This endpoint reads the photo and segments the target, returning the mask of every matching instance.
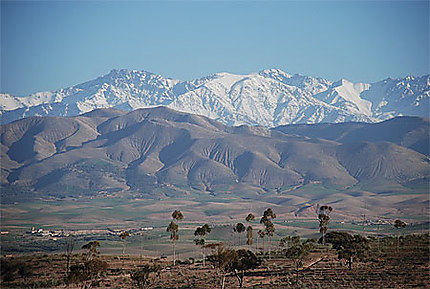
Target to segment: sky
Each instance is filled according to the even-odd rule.
[[[324,78],[334,81],[344,78],[356,82],[374,82],[390,77],[396,78],[411,75],[421,76],[429,73],[429,1],[207,1],[29,1],[5,1],[1,0],[1,92],[19,96],[71,86],[107,74],[110,70],[122,68],[144,70],[180,80],[190,80],[218,72],[246,74],[269,68],[278,68],[292,74],[297,73]]]

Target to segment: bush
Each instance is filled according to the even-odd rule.
[[[131,278],[137,285],[137,287],[142,289],[145,288],[149,288],[154,278],[157,274],[161,267],[157,265],[145,264],[142,268],[138,269],[131,274]]]
[[[97,283],[97,279],[100,278],[101,274],[107,271],[108,266],[107,262],[101,260],[96,258],[91,260],[85,261],[84,263],[72,265],[70,268],[70,272],[67,277],[67,283],[84,283],[88,281],[91,283]]]

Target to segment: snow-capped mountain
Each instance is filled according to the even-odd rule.
[[[99,108],[107,108],[112,107],[125,110],[157,106],[166,106],[179,111],[203,115],[230,125],[248,124],[272,127],[292,123],[308,123],[356,121],[373,122],[383,120],[402,115],[429,117],[430,75],[419,77],[408,76],[402,79],[388,79],[371,84],[353,83],[343,79],[337,82],[297,74],[291,75],[278,69],[270,69],[246,75],[238,75],[227,73],[219,73],[191,81],[183,81],[166,78],[149,72],[123,69],[112,71],[108,74],[93,80],[71,87],[50,92],[41,92],[25,97],[17,97],[6,94],[0,94],[0,111],[3,124],[25,117],[37,115],[64,116],[75,116]]]

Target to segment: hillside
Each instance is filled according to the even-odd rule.
[[[240,197],[257,198],[261,193],[285,194],[293,189],[316,183],[342,190],[366,184],[382,184],[397,191],[404,190],[411,183],[425,183],[429,176],[428,158],[423,145],[428,138],[428,120],[417,118],[398,118],[377,124],[348,123],[331,125],[316,125],[279,127],[272,130],[260,127],[230,127],[205,117],[178,112],[164,107],[148,108],[127,113],[112,109],[97,110],[80,116],[67,118],[51,117],[31,117],[1,126],[2,189],[6,195],[21,192],[33,192],[63,197],[128,192],[140,194],[147,197],[164,197],[181,195],[193,190],[210,194],[228,193]],[[387,127],[391,128],[397,135],[387,133]]]

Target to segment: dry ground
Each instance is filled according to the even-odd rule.
[[[419,237],[405,237],[400,244],[400,250],[396,252],[396,238],[385,238],[379,241],[374,240],[366,262],[355,263],[353,270],[349,270],[345,264],[337,259],[336,251],[330,250],[315,250],[305,261],[305,267],[299,273],[298,281],[291,262],[279,255],[273,259],[265,259],[260,267],[247,273],[244,288],[395,288],[429,288],[430,284],[429,241],[429,234]],[[108,270],[103,274],[98,283],[93,284],[95,288],[137,288],[129,274],[147,262],[159,264],[162,268],[158,277],[152,276],[152,288],[220,288],[220,280],[215,270],[208,263],[205,267],[199,261],[192,264],[182,262],[174,267],[170,261],[129,256],[122,258],[115,256],[101,256],[108,264]],[[64,281],[66,264],[64,255],[55,254],[51,255],[31,255],[2,258],[2,288],[81,288],[79,284],[65,285]],[[3,266],[9,262],[24,263],[28,270],[15,271],[10,277],[5,277]],[[238,280],[231,275],[226,278],[226,288],[238,288]],[[80,260],[79,255],[74,255],[74,264]],[[321,260],[309,267],[315,260]]]

